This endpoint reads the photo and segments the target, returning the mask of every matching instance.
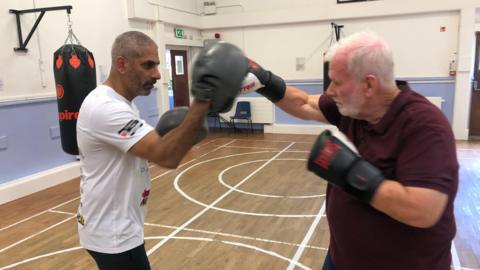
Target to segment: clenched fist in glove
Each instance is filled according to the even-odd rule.
[[[249,73],[242,83],[241,93],[246,93],[256,91],[270,100],[270,101],[275,102],[279,101],[284,97],[286,89],[286,85],[283,79],[274,74],[270,71],[264,69],[254,61],[248,58],[248,69]]]
[[[203,48],[199,54],[192,70],[192,94],[195,98],[200,100],[211,101],[211,111],[218,112],[226,112],[231,108],[235,99],[240,92],[241,84],[247,73],[247,60],[241,50],[232,44],[224,42],[217,42],[212,45]]]
[[[314,144],[309,156],[308,165],[308,169],[329,182],[338,186],[363,201],[369,203],[374,195],[376,190],[382,181],[384,181],[384,177],[381,171],[355,153],[345,144],[341,140],[334,136],[328,130],[321,133]]]
[[[182,122],[186,116],[188,112],[188,107],[176,107],[164,113],[160,118],[156,126],[156,130],[159,135],[164,136],[169,132],[174,129],[178,127]],[[206,119],[197,134],[195,134],[194,144],[198,143],[207,137],[208,133],[208,125]]]

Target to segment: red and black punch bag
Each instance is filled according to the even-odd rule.
[[[324,92],[326,92],[329,86],[331,81],[328,75],[329,69],[329,63],[328,61],[324,61],[323,64],[323,88]]]
[[[83,46],[74,44],[65,44],[54,53],[54,74],[56,87],[58,110],[58,116],[60,127],[61,144],[64,151],[69,154],[75,155],[79,155],[76,137],[76,124],[80,107],[85,98],[96,86],[96,72],[93,54]]]

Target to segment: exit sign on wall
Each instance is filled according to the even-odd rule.
[[[181,28],[174,28],[175,36],[176,38],[180,38],[184,39],[186,38],[185,34],[185,30]]]

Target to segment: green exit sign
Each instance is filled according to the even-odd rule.
[[[181,28],[174,28],[175,33],[175,37],[178,38],[186,39],[184,38],[186,38],[185,34],[185,30]]]

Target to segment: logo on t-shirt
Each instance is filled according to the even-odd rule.
[[[85,226],[85,219],[83,215],[81,215],[78,213],[76,217],[77,218],[77,222],[83,226],[84,224]]]
[[[144,189],[144,191],[142,193],[142,200],[140,206],[142,206],[146,205],[149,195],[150,191],[149,189]]]
[[[142,127],[144,125],[138,120],[130,120],[122,129],[118,131],[118,134],[122,137],[124,137],[133,136],[138,128]]]

